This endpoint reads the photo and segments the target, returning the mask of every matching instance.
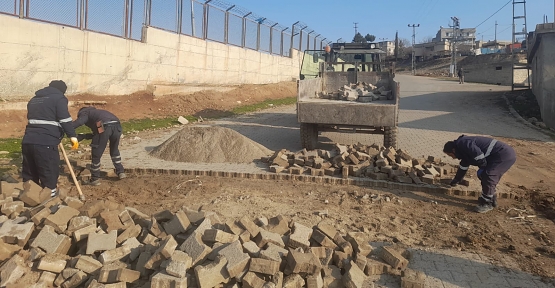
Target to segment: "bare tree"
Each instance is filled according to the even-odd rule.
[[[428,43],[433,42],[434,37],[432,36],[427,36],[423,38],[422,39],[419,43]]]
[[[399,38],[399,42],[398,57],[400,58],[404,58],[408,55],[410,55],[412,48],[410,40],[409,40],[405,38]]]

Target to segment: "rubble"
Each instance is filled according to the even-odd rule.
[[[368,103],[373,101],[384,100],[392,100],[393,96],[392,91],[384,86],[377,87],[377,86],[367,83],[363,82],[359,82],[355,84],[344,85],[337,91],[325,93],[321,93],[319,96],[320,98],[333,100],[341,100],[346,101]]]
[[[323,222],[313,227],[280,215],[271,218],[245,216],[222,222],[216,213],[205,211],[197,212],[186,207],[174,212],[166,210],[149,216],[136,209],[108,201],[93,201],[80,204],[72,200],[61,199],[56,197],[36,206],[36,211],[24,206],[15,215],[13,210],[8,211],[12,220],[5,220],[0,227],[0,248],[3,264],[0,268],[0,286],[17,285],[33,279],[34,287],[271,287],[361,287],[371,275],[392,274],[400,277],[403,270],[401,282],[416,288],[423,283],[424,274],[407,269],[408,262],[395,247],[373,248],[364,232],[339,230]],[[352,153],[362,162],[369,161],[370,155],[361,151]],[[44,221],[26,217],[30,214],[34,216],[41,214]],[[350,147],[338,147],[349,154]],[[17,196],[6,203],[19,201]],[[29,200],[28,206],[37,204]],[[387,157],[393,157],[390,150]]]
[[[302,150],[297,152],[293,152],[283,149],[274,153],[272,157],[264,160],[270,164],[270,171],[276,173],[285,173],[298,175],[307,174],[314,176],[338,176],[345,179],[349,177],[360,177],[410,184],[448,185],[454,177],[458,166],[451,165],[444,163],[437,157],[432,156],[417,158],[413,157],[403,150],[374,144],[369,146],[360,143],[352,145],[344,145],[336,144],[331,151],[319,149],[312,151]],[[463,179],[460,184],[467,187],[471,184],[468,179]],[[323,174],[320,171],[324,166]]]

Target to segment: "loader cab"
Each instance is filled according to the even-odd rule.
[[[329,53],[323,50],[305,50],[300,73],[300,80],[321,77],[321,73],[326,72],[350,72],[354,71],[361,72],[382,72],[386,63],[384,63],[386,52],[378,48],[377,44],[373,43],[332,43]]]

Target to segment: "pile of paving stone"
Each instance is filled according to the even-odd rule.
[[[387,246],[373,250],[366,232],[350,232],[343,234],[324,221],[312,228],[279,215],[269,219],[262,217],[254,220],[246,216],[224,222],[213,212],[191,210],[185,207],[175,213],[165,210],[149,216],[136,209],[107,200],[102,200],[85,203],[64,193],[54,198],[46,197],[46,192],[32,183],[21,190],[21,183],[1,182],[0,249],[0,287],[96,287],[269,287],[362,287],[371,275],[391,274],[401,276],[402,287],[424,287],[425,274],[407,269],[409,255],[399,247]]]
[[[270,171],[276,173],[288,173],[296,175],[308,174],[314,176],[340,176],[344,178],[353,177],[367,177],[377,180],[386,180],[412,184],[449,184],[457,170],[455,166],[444,163],[438,158],[431,156],[419,158],[414,158],[405,151],[401,149],[388,148],[375,144],[369,146],[359,143],[354,145],[344,145],[336,144],[332,150],[324,150],[320,149],[308,151],[304,149],[297,152],[291,152],[285,149],[277,151],[270,157],[265,157],[261,160],[268,163]],[[463,180],[463,185],[468,186],[470,182]]]
[[[366,103],[379,100],[389,100],[393,99],[392,91],[383,86],[378,87],[374,85],[363,82],[360,82],[355,84],[345,85],[337,91],[328,93],[322,93],[320,96],[321,98],[333,100],[354,101]]]

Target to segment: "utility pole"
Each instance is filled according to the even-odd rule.
[[[497,43],[497,27],[498,25],[496,20],[495,23],[495,36],[494,40],[495,38],[495,43]]]
[[[456,51],[457,33],[457,29],[460,29],[460,22],[458,18],[456,17],[451,17],[453,24],[451,27],[453,28],[453,35],[451,43],[452,53],[452,62],[451,67],[452,71],[450,71],[453,78],[456,74],[456,65]]]
[[[416,33],[415,32],[415,28],[420,26],[420,24],[408,24],[408,27],[412,27],[413,28],[412,41],[412,62],[412,75],[416,75],[415,56],[415,37]]]
[[[357,35],[358,31],[357,28],[358,28],[357,24],[358,26],[358,22],[353,22],[355,31],[355,35]]]

